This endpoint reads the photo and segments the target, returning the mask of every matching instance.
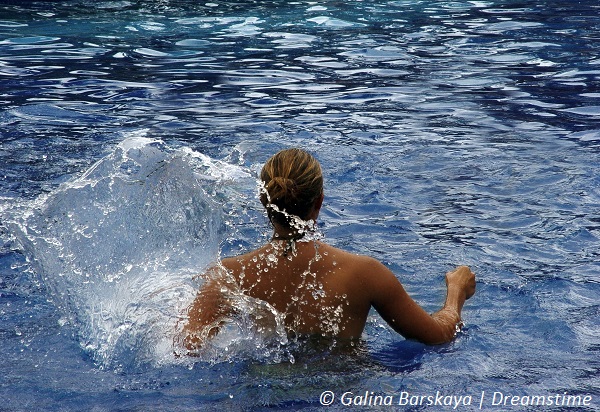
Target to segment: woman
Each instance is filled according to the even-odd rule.
[[[227,291],[233,288],[248,296],[267,302],[282,315],[288,334],[326,336],[341,339],[358,339],[362,334],[370,308],[374,308],[393,329],[408,339],[414,339],[427,344],[438,344],[452,340],[460,322],[463,303],[475,293],[475,277],[468,267],[462,266],[446,274],[447,295],[444,307],[430,316],[409,296],[393,273],[378,261],[370,257],[354,255],[319,241],[314,234],[315,223],[323,202],[323,179],[320,165],[314,157],[300,149],[288,149],[279,152],[266,162],[260,176],[264,186],[260,197],[275,231],[271,242],[244,255],[223,259],[220,264],[210,270],[208,278],[188,312],[188,322],[184,329],[186,346],[190,349],[200,348],[204,341],[217,332],[222,320],[234,309],[228,304]]]

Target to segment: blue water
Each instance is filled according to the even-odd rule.
[[[349,410],[341,401],[342,393],[390,395],[398,402],[403,393],[472,397],[472,405],[456,409],[477,410],[484,393],[483,410],[538,410],[542,407],[493,405],[493,394],[526,396],[581,395],[593,399],[587,407],[567,409],[600,411],[600,7],[595,0],[571,1],[331,1],[317,2],[75,1],[0,3],[0,411],[61,410],[318,410],[322,392],[332,390],[337,397],[328,410]],[[194,274],[215,258],[252,249],[269,239],[268,225],[257,199],[255,177],[263,162],[278,149],[291,146],[307,147],[323,163],[327,193],[319,227],[327,243],[376,257],[392,268],[414,298],[432,312],[443,302],[443,274],[457,264],[469,264],[478,275],[477,293],[464,307],[465,328],[451,344],[430,348],[396,336],[374,312],[369,318],[362,343],[353,354],[273,342],[256,334],[243,316],[219,337],[212,352],[196,359],[175,356],[179,316],[199,284]],[[451,410],[452,405],[399,405],[399,410]]]

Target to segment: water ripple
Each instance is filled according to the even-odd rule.
[[[404,345],[388,348],[376,338],[385,334],[374,321],[367,326],[366,336],[382,365],[367,367],[364,385],[374,381],[397,388],[400,378],[416,387],[462,373],[448,388],[455,392],[465,388],[511,390],[535,385],[536,390],[588,390],[597,374],[597,307],[590,303],[598,294],[600,165],[598,4],[593,0],[566,3],[559,0],[510,2],[421,0],[322,2],[241,1],[218,2],[176,1],[106,1],[77,0],[66,2],[1,2],[0,15],[0,214],[11,204],[48,193],[107,154],[127,135],[143,130],[175,147],[183,146],[258,172],[263,161],[277,149],[293,145],[310,148],[323,164],[326,181],[326,199],[321,226],[328,242],[384,260],[428,310],[435,310],[444,288],[440,276],[454,264],[470,263],[479,275],[478,293],[465,312],[470,329],[451,346],[419,353],[418,368],[405,368],[401,377],[394,372],[394,351]],[[47,389],[48,375],[63,383],[66,373],[87,382],[90,388],[71,390],[58,383],[51,393],[83,393],[74,400],[106,398],[122,410],[130,407],[113,399],[115,387],[139,387],[141,376],[101,375],[106,383],[89,383],[89,365],[71,365],[51,353],[62,353],[68,339],[24,351],[12,327],[0,343],[16,367],[8,370],[10,379]],[[244,212],[230,218],[239,223],[223,247],[224,253],[245,251],[269,237],[252,185],[244,193]],[[200,364],[189,382],[218,381],[214,391],[226,398],[252,373],[235,364],[223,367],[225,379]],[[0,293],[16,306],[0,308],[9,323],[23,326],[9,279],[1,275]],[[39,311],[23,331],[39,330],[55,339],[61,339]],[[17,254],[5,245],[0,251],[1,273],[10,273]],[[8,409],[18,409],[33,396],[24,383]],[[447,351],[471,353],[475,361],[459,363]],[[175,391],[197,394],[197,387],[183,388],[171,380]],[[514,342],[525,342],[526,351],[515,352]],[[292,379],[301,386],[310,383],[299,374]],[[196,410],[215,400],[203,398]],[[162,378],[150,373],[153,385]],[[23,272],[13,283],[30,277]],[[35,354],[49,354],[42,363]],[[39,375],[19,372],[39,370]]]

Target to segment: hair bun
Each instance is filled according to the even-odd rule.
[[[279,203],[281,202],[285,204],[291,202],[295,201],[298,192],[296,183],[291,179],[277,176],[272,178],[266,187],[271,203]]]
[[[271,221],[290,228],[292,217],[308,220],[315,201],[323,192],[323,181],[321,168],[317,160],[307,152],[301,149],[292,148],[282,150],[273,156],[266,162],[261,171],[260,178],[263,184],[260,196],[261,202],[265,207]]]

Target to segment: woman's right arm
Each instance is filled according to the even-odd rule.
[[[207,340],[211,338],[217,334],[225,319],[231,315],[232,309],[225,292],[228,288],[227,282],[225,277],[219,275],[220,267],[213,267],[206,272],[205,276],[205,282],[200,288],[194,301],[188,310],[188,314],[187,322],[182,330],[184,335],[183,342],[184,346],[189,350],[197,350],[201,348]]]
[[[369,278],[371,297],[371,303],[387,323],[396,331],[408,339],[413,339],[426,344],[439,344],[451,341],[456,333],[456,326],[461,320],[461,313],[464,302],[475,293],[475,276],[467,266],[461,266],[446,275],[447,292],[445,304],[440,310],[430,315],[410,297],[393,273],[379,262],[375,261],[370,264]]]

